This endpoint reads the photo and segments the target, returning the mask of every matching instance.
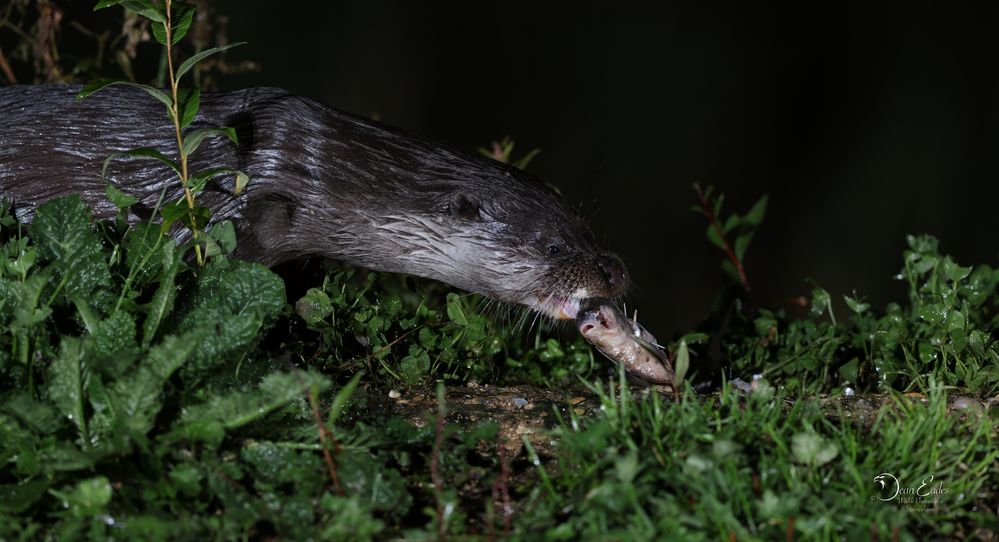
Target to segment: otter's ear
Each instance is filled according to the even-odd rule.
[[[481,211],[481,203],[476,197],[466,192],[457,190],[451,193],[448,205],[448,210],[452,216],[469,220],[479,220],[482,218]]]

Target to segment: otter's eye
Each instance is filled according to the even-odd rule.
[[[554,256],[558,255],[562,252],[562,248],[558,245],[556,244],[552,244],[547,247],[547,251],[549,255]]]

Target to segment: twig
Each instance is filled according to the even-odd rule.
[[[730,244],[720,223],[712,208],[707,196],[702,189],[699,184],[695,183],[694,188],[697,194],[698,200],[702,213],[708,221],[717,234],[723,246],[722,247],[728,258],[735,268],[739,276],[742,286],[747,293],[751,290],[748,281],[742,262],[736,255]]]
[[[509,538],[512,515],[512,510],[509,492],[510,463],[512,458],[506,458],[506,448],[501,444],[499,445],[500,475],[497,481],[499,484],[499,490],[502,497],[503,507],[503,516],[504,537]]]
[[[15,76],[1,48],[0,49],[0,71],[2,71],[5,77],[10,85],[16,85],[17,81]]]
[[[313,415],[316,421],[324,459],[331,481],[335,491],[338,495],[345,495],[339,481],[336,468],[331,451],[331,446],[338,454],[341,448],[339,443],[332,433],[323,421],[321,416],[317,398],[315,393],[309,392],[309,401]]]
[[[437,388],[438,411],[435,429],[435,438],[430,467],[436,502],[438,541],[444,541],[446,533],[443,481],[439,470],[440,454],[443,443],[445,421],[447,414],[444,387],[441,382]]]

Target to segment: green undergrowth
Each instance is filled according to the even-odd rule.
[[[232,227],[222,223],[209,230],[213,255],[204,268],[192,262],[190,245],[179,246],[155,224],[92,221],[90,210],[75,196],[41,205],[29,226],[18,223],[5,209],[0,215],[0,308],[0,539],[33,539],[43,536],[67,540],[110,537],[128,539],[256,538],[272,532],[291,538],[337,539],[424,525],[426,458],[434,433],[365,409],[368,386],[401,387],[444,380],[497,379],[502,373],[519,374],[525,382],[562,382],[595,368],[592,352],[578,341],[564,344],[537,331],[531,341],[475,311],[476,299],[388,278],[338,269],[297,303],[299,316],[286,301],[284,280],[265,267],[225,257],[235,247]],[[353,393],[349,428],[319,438],[319,427],[332,427],[363,373],[366,385]],[[494,425],[466,436],[466,449],[496,434]],[[328,475],[322,449],[334,450],[336,475]],[[463,458],[462,446],[451,442],[446,453]]]
[[[994,512],[997,498],[996,424],[986,416],[962,417],[947,411],[945,393],[934,382],[925,401],[896,396],[885,408],[872,410],[868,419],[853,419],[834,406],[822,408],[816,400],[792,400],[773,388],[747,396],[726,389],[709,401],[689,393],[675,404],[656,394],[636,398],[627,386],[591,385],[591,391],[601,397],[602,417],[587,420],[572,416],[565,424],[556,462],[536,464],[541,483],[530,490],[519,525],[529,527],[514,538],[557,540],[757,540],[917,540],[952,537],[958,539],[983,537],[999,526]],[[873,479],[886,472],[897,478],[901,495],[894,496],[894,485],[881,492]]]
[[[809,300],[802,296],[795,303],[774,307],[754,304],[749,295],[749,282],[742,262],[749,243],[764,219],[767,197],[761,198],[745,215],[721,213],[724,197],[694,185],[701,204],[693,209],[708,218],[707,239],[727,254],[721,268],[731,283],[719,297],[714,313],[707,318],[699,343],[714,337],[721,350],[722,365],[734,376],[760,375],[796,394],[840,393],[848,390],[861,393],[926,390],[930,379],[980,395],[992,395],[999,391],[999,345],[994,334],[999,325],[999,268],[986,264],[963,266],[941,251],[938,240],[929,235],[909,236],[896,280],[904,281],[908,291],[907,299],[890,303],[882,310],[875,309],[859,295],[835,295],[815,284]],[[835,297],[841,298],[848,314],[834,313]]]
[[[918,389],[928,395],[926,403],[900,396],[862,421],[800,397],[800,380],[824,391],[839,391],[812,366],[796,371],[792,362],[766,374],[772,385],[746,398],[725,387],[719,397],[687,394],[677,403],[656,393],[631,394],[629,388],[598,383],[581,392],[601,397],[600,415],[582,419],[571,411],[551,434],[555,452],[538,458],[529,442],[524,453],[503,456],[498,424],[416,426],[389,415],[382,406],[386,388],[424,390],[433,382],[528,383],[558,388],[598,379],[606,366],[576,339],[560,340],[518,321],[484,315],[477,299],[413,280],[337,268],[290,306],[282,278],[262,266],[225,257],[235,248],[233,230],[224,222],[209,230],[214,254],[203,269],[157,225],[94,222],[82,201],[72,196],[40,206],[30,226],[0,212],[0,304],[0,540],[75,539],[364,539],[454,537],[519,540],[780,538],[786,536],[823,539],[867,537],[914,539],[928,528],[942,537],[966,538],[995,527],[995,417],[993,411],[963,416],[947,411],[943,384],[969,383],[927,368],[949,367],[943,358],[911,369],[917,378],[873,381],[867,390]],[[753,346],[737,364],[768,363],[763,355],[787,356],[786,347],[812,353],[817,330],[846,344],[858,328],[874,335],[886,319],[909,331],[896,348],[940,332],[948,340],[929,343],[956,358],[993,351],[986,321],[964,284],[985,272],[915,264],[936,254],[907,255],[919,297],[961,308],[971,331],[959,347],[955,327],[918,314],[892,319],[859,306],[846,321],[815,312],[801,321],[758,311],[778,323],[752,328],[773,342],[768,345],[751,333],[737,343],[731,330],[724,344]],[[933,475],[934,501],[878,501],[873,477],[890,472],[904,490]],[[829,306],[819,290],[812,307]],[[508,517],[501,513],[504,493],[511,503]],[[886,356],[893,351],[883,346],[866,352]]]

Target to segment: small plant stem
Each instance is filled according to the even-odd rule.
[[[167,71],[170,83],[172,100],[171,109],[171,116],[174,125],[180,160],[182,186],[184,191],[184,197],[191,211],[189,215],[191,222],[190,229],[195,240],[199,239],[199,233],[193,212],[195,205],[194,197],[189,187],[188,158],[183,150],[183,140],[178,102],[179,82],[176,77],[172,57],[172,0],[165,0],[166,22],[165,26]],[[204,265],[204,260],[199,243],[194,245],[198,265]]]
[[[708,221],[710,225],[716,232],[723,246],[722,247],[728,258],[735,268],[737,272],[742,286],[747,293],[750,291],[748,280],[742,263],[733,250],[717,217],[711,207],[711,203],[699,184],[694,183],[694,188],[697,194],[698,200],[702,213]]]
[[[339,495],[345,495],[340,484],[335,463],[332,456],[331,448],[337,452],[341,451],[339,443],[329,429],[324,423],[320,411],[317,397],[315,390],[309,394],[309,401],[313,415],[317,425],[322,452],[329,476],[335,492]]]
[[[444,541],[446,534],[443,480],[441,476],[439,467],[441,450],[443,443],[445,420],[447,415],[445,394],[443,384],[439,383],[437,389],[438,412],[436,421],[434,445],[431,458],[430,468],[436,501],[437,531],[439,541]]]

